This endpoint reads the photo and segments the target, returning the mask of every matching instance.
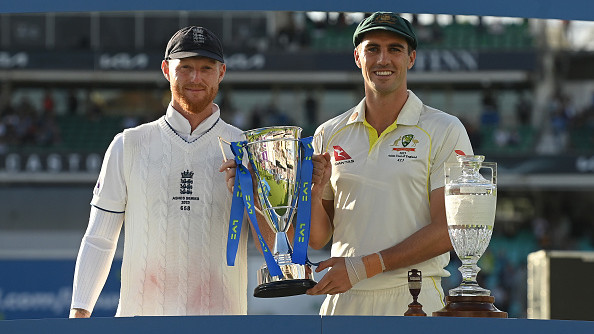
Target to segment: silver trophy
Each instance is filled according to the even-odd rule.
[[[247,142],[246,150],[252,167],[262,214],[270,227],[274,231],[276,236],[272,253],[284,276],[280,277],[271,275],[265,263],[257,272],[258,284],[254,291],[254,297],[278,297],[302,294],[317,283],[313,279],[313,272],[308,264],[297,264],[292,261],[292,247],[288,239],[287,234],[297,207],[297,200],[299,191],[300,151],[299,142],[302,128],[293,126],[261,128],[250,130],[244,132]]]

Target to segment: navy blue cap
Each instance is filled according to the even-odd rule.
[[[172,36],[167,45],[165,53],[165,60],[178,59],[198,56],[207,57],[224,63],[222,44],[216,35],[206,28],[195,26],[189,26],[179,30]]]

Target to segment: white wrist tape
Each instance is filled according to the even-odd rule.
[[[367,274],[364,263],[363,264],[362,256],[357,257],[345,257],[345,263],[349,279],[352,286],[355,286],[356,283],[367,278]]]
[[[380,252],[376,252],[376,254],[378,254],[382,269],[382,272],[385,272],[386,271],[386,267],[384,263],[383,258]]]

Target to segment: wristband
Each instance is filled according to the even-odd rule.
[[[370,278],[378,274],[383,272],[383,267],[381,263],[381,258],[377,253],[373,253],[362,258],[363,261],[365,266],[367,277],[368,278]]]
[[[376,254],[378,254],[382,269],[382,272],[385,272],[386,271],[386,267],[383,260],[383,257],[380,252],[376,252]]]

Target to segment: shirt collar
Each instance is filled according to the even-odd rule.
[[[170,104],[169,105],[166,112],[165,119],[176,133],[187,141],[192,141],[198,138],[211,129],[214,124],[216,123],[220,116],[220,110],[218,105],[213,103],[213,114],[201,122],[195,130],[191,132],[191,126],[188,120]]]
[[[348,120],[347,125],[350,124],[358,122],[364,122],[365,118],[365,104],[366,98],[363,98],[359,104],[353,108],[351,115]]]
[[[400,112],[396,121],[397,124],[408,125],[414,125],[418,124],[419,119],[422,108],[422,101],[410,90],[408,90],[408,97]],[[347,124],[353,124],[351,123],[361,122],[361,123],[365,121],[365,104],[366,98],[363,98],[359,104],[353,108],[353,110]]]
[[[417,125],[419,121],[422,109],[423,103],[412,91],[408,90],[408,96],[407,100],[402,108],[396,121],[397,124],[408,125]]]

